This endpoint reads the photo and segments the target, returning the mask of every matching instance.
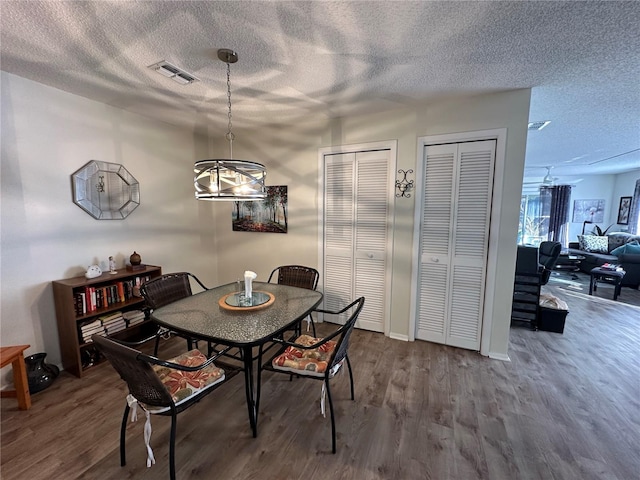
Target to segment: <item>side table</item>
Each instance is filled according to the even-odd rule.
[[[590,272],[590,278],[589,295],[592,295],[593,291],[597,291],[597,282],[600,281],[613,284],[614,286],[614,293],[613,300],[616,300],[621,291],[621,286],[622,280],[626,272],[623,270],[610,270],[599,267],[595,267]]]
[[[31,406],[31,401],[23,352],[31,346],[29,345],[14,346],[0,347],[0,368],[5,366],[11,363],[13,371],[15,390],[4,390],[0,392],[0,396],[5,397],[17,397],[18,405],[19,409],[24,410],[28,410]]]
[[[579,270],[579,266],[582,260],[586,259],[584,256],[572,254],[567,251],[561,251],[556,264],[554,267],[554,270],[560,270],[568,272],[573,280],[577,280],[578,278],[575,272]]]

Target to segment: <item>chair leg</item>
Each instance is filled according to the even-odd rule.
[[[311,325],[313,334],[314,339],[315,338],[317,338],[316,330],[315,325],[315,321],[314,323],[313,318],[311,314],[309,314],[309,321]]]
[[[177,421],[177,415],[174,411],[171,417],[170,445],[170,480],[176,480],[175,465],[175,441]]]
[[[126,464],[125,439],[126,441],[126,427],[130,409],[128,402],[125,407],[124,414],[122,419],[120,437],[120,454],[121,466],[125,466]]]
[[[354,392],[354,383],[351,365],[350,362],[348,355],[345,356],[345,357],[347,364],[350,379],[351,399],[355,401]]]
[[[161,336],[159,332],[156,336],[154,350],[154,356],[158,356],[159,347]]]
[[[329,403],[330,415],[331,420],[332,436],[332,453],[335,454],[336,452],[336,440],[335,421],[333,407],[331,394],[329,385],[329,381],[325,378],[326,391]]]

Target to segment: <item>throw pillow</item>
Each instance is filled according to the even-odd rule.
[[[616,248],[609,253],[612,255],[614,255],[618,257],[626,252],[626,245],[623,245]]]
[[[608,240],[607,236],[585,235],[587,236],[583,236],[583,239],[585,246],[584,250],[588,252],[597,253],[608,253]]]
[[[608,235],[609,251],[611,253],[617,248],[624,245],[629,238],[627,234],[623,233],[611,233]]]
[[[640,243],[637,241],[632,241],[615,249],[610,253],[613,255],[620,256],[623,254],[632,254],[636,255],[640,254]]]
[[[584,240],[584,235],[578,235],[577,237],[578,239],[579,249],[582,250],[586,251],[586,244]]]

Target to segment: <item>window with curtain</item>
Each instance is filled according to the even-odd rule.
[[[569,211],[572,185],[557,185],[559,186],[543,187],[540,188],[540,199],[542,216],[548,218],[548,228],[546,234],[546,240],[551,241],[558,241],[562,243],[563,247],[568,247],[568,231]]]
[[[537,245],[546,238],[548,230],[548,217],[542,216],[541,201],[539,193],[535,194],[530,194],[522,195],[521,200],[518,237],[518,244],[527,245]]]

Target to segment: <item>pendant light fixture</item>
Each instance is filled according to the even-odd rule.
[[[231,97],[230,82],[230,64],[238,61],[238,55],[230,49],[218,49],[218,58],[227,64],[228,129],[226,137],[229,143],[230,153],[229,159],[212,159],[195,162],[194,169],[194,177],[195,195],[197,199],[214,201],[223,200],[231,201],[246,200],[259,200],[266,198],[266,189],[265,185],[266,171],[264,165],[255,162],[233,159],[233,145],[234,135],[232,131]]]

